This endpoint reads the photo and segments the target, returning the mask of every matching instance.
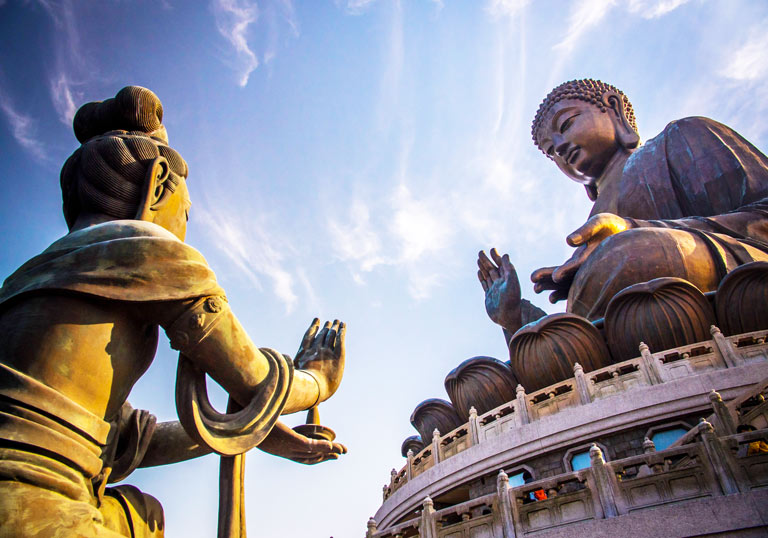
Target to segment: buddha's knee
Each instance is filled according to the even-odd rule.
[[[602,316],[612,297],[627,286],[662,277],[676,277],[686,279],[705,292],[717,286],[717,275],[709,249],[701,238],[687,231],[661,228],[639,228],[626,231],[607,238],[592,254],[579,270],[570,289],[568,310],[572,312],[594,319]]]

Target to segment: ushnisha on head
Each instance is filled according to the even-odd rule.
[[[148,89],[136,86],[122,88],[114,98],[85,104],[76,113],[73,124],[75,135],[82,145],[71,155],[62,168],[60,179],[62,191],[64,216],[71,231],[83,215],[100,215],[114,219],[137,219],[155,222],[183,239],[186,229],[186,220],[189,203],[185,180],[188,174],[187,162],[168,145],[167,133],[162,123],[163,111],[159,98]]]
[[[638,147],[640,141],[633,109],[627,97],[613,86],[591,78],[566,82],[551,91],[540,105],[532,124],[532,136],[535,144],[567,175],[576,181],[592,186],[602,175],[610,161],[619,152],[630,152]]]

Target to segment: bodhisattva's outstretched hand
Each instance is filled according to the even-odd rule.
[[[283,423],[278,421],[270,433],[258,447],[262,451],[300,463],[309,465],[339,458],[341,454],[347,453],[347,449],[343,444],[324,440],[311,439],[296,432]]]
[[[508,254],[500,256],[494,247],[490,252],[492,260],[488,258],[484,251],[480,251],[478,255],[478,277],[485,294],[485,303],[486,311],[491,320],[506,329],[510,334],[515,332],[522,326],[521,305],[521,293],[518,276],[514,267],[510,261]]]
[[[567,298],[570,287],[579,269],[606,238],[632,228],[632,222],[617,215],[609,213],[600,213],[593,216],[583,225],[568,236],[566,240],[569,245],[577,248],[569,260],[559,267],[546,267],[534,271],[531,278],[535,285],[534,292],[539,293],[545,290],[553,290],[548,300],[553,303]]]
[[[345,364],[345,337],[346,325],[338,320],[326,321],[321,330],[319,320],[315,318],[303,337],[301,345],[294,360],[294,367],[307,371],[318,381],[320,393],[318,402],[327,400],[335,393],[341,383]]]

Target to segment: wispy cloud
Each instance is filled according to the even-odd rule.
[[[66,75],[61,71],[56,77],[49,80],[49,87],[54,106],[61,122],[67,125],[71,125],[77,109],[71,85]]]
[[[5,117],[11,129],[11,132],[15,140],[26,150],[38,159],[42,160],[46,160],[46,153],[44,144],[36,137],[36,128],[35,123],[31,116],[25,114],[17,110],[8,95],[0,87],[0,109]]]
[[[720,75],[727,78],[738,81],[753,81],[761,79],[768,75],[768,40],[768,34],[761,27],[759,31],[751,32],[747,40],[731,53],[728,56],[727,62],[719,71]]]
[[[258,289],[263,289],[262,279],[266,278],[271,284],[272,291],[285,305],[288,314],[296,307],[298,298],[294,290],[296,279],[287,268],[291,267],[296,270],[299,283],[306,289],[309,296],[314,298],[314,293],[305,274],[293,264],[288,264],[285,260],[291,253],[287,242],[280,241],[275,232],[279,227],[268,221],[264,214],[253,219],[253,215],[242,216],[238,213],[217,212],[199,207],[194,211],[218,248],[250,281]],[[220,204],[214,207],[226,207]]]
[[[530,2],[530,0],[489,0],[486,9],[492,16],[497,18],[502,16],[509,17],[513,17],[519,14]]]
[[[348,14],[355,15],[359,15],[366,11],[376,0],[349,0],[345,1],[341,0],[337,0],[336,3],[337,6],[343,6],[345,10]]]
[[[257,21],[259,12],[257,5],[249,0],[213,0],[212,6],[218,31],[234,48],[239,59],[238,72],[238,84],[242,87],[246,86],[251,73],[258,67],[259,62],[255,54],[249,45],[247,37],[249,26]]]
[[[83,97],[74,88],[79,85],[84,84],[94,70],[87,67],[88,63],[80,45],[80,36],[77,25],[77,19],[73,3],[69,0],[38,0],[56,27],[54,53],[54,68],[48,73],[48,85],[51,99],[60,121],[67,125],[71,125],[77,108],[76,102],[80,101]]]
[[[691,0],[630,0],[627,7],[630,13],[641,16],[642,18],[651,19],[660,17],[668,13],[689,2]]]
[[[616,0],[583,0],[579,2],[573,3],[573,7],[568,18],[568,31],[562,40],[553,47],[569,54],[574,48],[579,39],[588,31],[601,22],[613,6],[616,5]]]

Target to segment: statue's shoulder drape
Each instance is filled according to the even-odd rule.
[[[676,219],[694,216],[710,217],[730,212],[768,197],[768,158],[760,151],[731,128],[713,120],[701,117],[689,117],[669,123],[663,131],[632,154],[625,166],[614,203],[617,215],[639,219]],[[600,211],[597,206],[593,213]]]
[[[217,283],[215,275],[201,254],[158,225],[144,221],[124,220],[104,223],[71,233],[54,243],[46,250],[28,261],[6,280],[0,290],[0,305],[23,295],[44,290],[63,290],[121,301],[160,301],[181,300],[210,295],[224,295],[223,291]]]

